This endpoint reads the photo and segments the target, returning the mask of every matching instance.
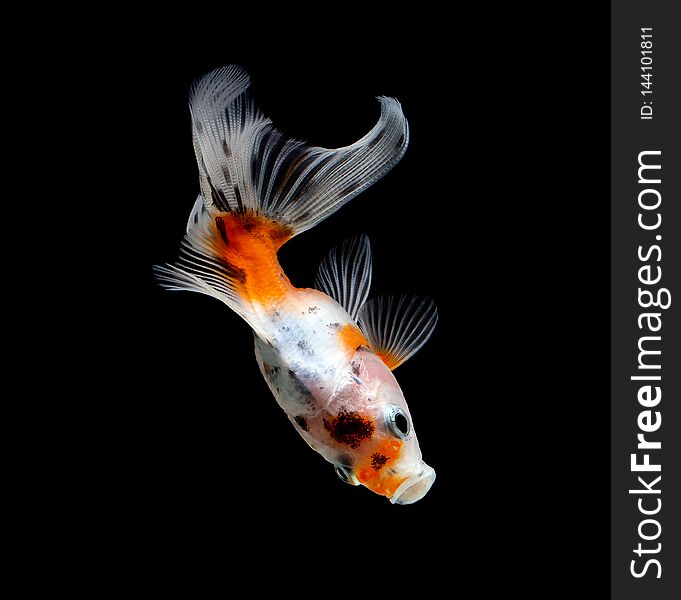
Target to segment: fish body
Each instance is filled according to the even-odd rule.
[[[191,103],[194,137],[202,191],[192,208],[178,263],[156,268],[160,281],[166,288],[204,293],[222,301],[248,322],[254,332],[256,358],[261,372],[275,398],[305,442],[335,466],[338,477],[353,485],[362,485],[398,504],[409,504],[425,496],[436,474],[422,459],[408,406],[392,371],[415,353],[429,337],[438,318],[433,302],[423,298],[392,297],[367,301],[371,278],[371,258],[368,237],[359,236],[334,249],[321,265],[314,289],[294,287],[276,259],[279,248],[292,237],[315,225],[381,176],[401,158],[408,141],[407,123],[396,100],[382,98],[382,115],[376,127],[354,145],[331,151],[284,138],[257,109],[248,96],[248,76],[242,68],[232,66],[217,70],[201,79],[193,89]]]

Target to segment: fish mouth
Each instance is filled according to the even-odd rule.
[[[405,505],[414,503],[424,497],[432,485],[436,477],[435,470],[424,463],[422,472],[417,475],[406,479],[397,489],[390,499],[390,503]]]

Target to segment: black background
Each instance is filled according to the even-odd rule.
[[[87,257],[107,274],[102,295],[88,290],[85,371],[95,383],[93,395],[73,404],[66,419],[75,430],[69,469],[76,486],[86,490],[75,510],[89,524],[87,538],[95,548],[104,541],[115,558],[116,583],[134,573],[148,585],[189,586],[237,578],[258,588],[271,572],[295,589],[320,572],[332,586],[350,590],[381,582],[394,594],[406,585],[474,585],[482,595],[500,584],[512,591],[538,595],[607,585],[607,184],[607,16],[592,14],[593,28],[604,39],[585,48],[551,15],[545,32],[521,30],[525,15],[513,15],[515,26],[477,24],[460,34],[441,26],[423,42],[409,41],[396,50],[377,37],[355,56],[345,56],[331,43],[313,59],[303,42],[283,41],[261,57],[229,43],[172,44],[168,36],[120,38],[126,52],[108,52],[87,86],[91,95],[106,98],[105,182],[97,169],[97,234],[108,242]],[[396,372],[412,412],[425,459],[439,475],[428,496],[414,506],[395,506],[366,490],[341,484],[330,466],[299,438],[269,393],[256,367],[249,327],[218,302],[199,295],[164,292],[153,281],[151,265],[174,260],[198,186],[187,105],[188,88],[195,76],[232,61],[244,65],[251,74],[255,99],[283,133],[331,148],[356,141],[378,118],[377,94],[398,97],[410,124],[410,144],[404,159],[383,179],[315,229],[294,238],[281,252],[281,262],[294,285],[311,285],[319,261],[334,244],[363,231],[373,242],[374,293],[422,293],[434,297],[441,315],[435,335],[420,352]]]

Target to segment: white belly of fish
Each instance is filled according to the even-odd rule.
[[[298,431],[311,447],[325,454],[319,443],[319,436],[315,435],[320,413],[326,409],[337,388],[347,383],[350,359],[338,333],[347,325],[355,323],[350,316],[338,303],[317,290],[306,289],[297,291],[269,312],[268,334],[269,342],[255,336],[255,353],[260,370],[277,402],[286,413]]]

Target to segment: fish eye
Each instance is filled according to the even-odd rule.
[[[411,428],[409,418],[401,408],[397,406],[390,406],[386,413],[386,422],[389,430],[397,437],[401,439],[405,439],[409,436]]]
[[[357,483],[354,476],[350,470],[346,467],[341,465],[335,465],[335,471],[337,475],[342,481],[356,487]]]

